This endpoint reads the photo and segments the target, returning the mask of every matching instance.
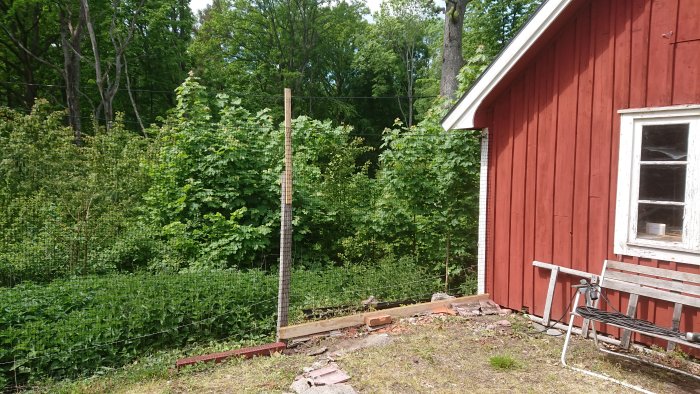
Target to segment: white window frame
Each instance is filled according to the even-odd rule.
[[[679,106],[618,110],[621,117],[617,191],[614,244],[614,254],[624,255],[700,265],[700,105],[685,105]],[[642,127],[648,125],[689,124],[684,211],[682,242],[675,242],[641,239],[636,238],[637,230],[640,162],[641,158]]]

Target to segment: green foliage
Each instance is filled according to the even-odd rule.
[[[463,37],[463,47],[467,59],[474,55],[479,47],[483,47],[483,52],[489,59],[493,59],[518,31],[537,8],[542,1],[538,0],[473,0],[468,3],[465,14],[465,31]]]
[[[27,279],[45,281],[67,275],[97,273],[129,268],[149,257],[143,255],[144,237],[137,229],[137,209],[149,180],[140,163],[148,150],[145,140],[125,130],[118,122],[109,134],[101,132],[85,140],[84,146],[79,148],[73,144],[71,130],[61,125],[63,114],[49,111],[45,101],[38,101],[31,114],[24,114],[10,110],[0,109],[0,175],[0,200],[4,209],[0,214],[0,233],[3,247],[0,251],[0,285],[11,285]]]
[[[399,114],[405,124],[412,126],[415,118],[415,98],[418,87],[418,80],[422,81],[422,90],[426,91],[426,79],[429,79],[428,68],[432,55],[432,49],[437,46],[435,28],[441,24],[433,13],[433,9],[428,3],[402,0],[383,1],[381,10],[374,15],[375,22],[358,39],[360,45],[354,64],[357,69],[363,71],[372,82],[372,95],[377,96],[388,96],[393,95],[402,96],[398,102]],[[437,79],[431,84],[435,87]]]
[[[316,100],[310,99],[294,111],[318,118],[332,118],[342,122],[357,116],[354,105],[345,101],[330,99],[334,96],[346,96],[351,94],[357,82],[357,76],[351,65],[356,49],[355,37],[363,32],[367,25],[362,16],[366,9],[357,1],[299,0],[294,2],[275,0],[227,0],[215,2],[202,16],[201,24],[189,49],[195,63],[195,70],[207,85],[218,91],[228,91],[248,98],[245,104],[251,111],[278,107],[275,97],[280,95],[282,86],[291,87],[295,95],[329,99]],[[282,111],[276,110],[274,114],[278,120]]]
[[[516,360],[512,357],[508,355],[496,355],[498,356],[493,356],[489,358],[489,362],[492,367],[499,370],[511,370],[517,368],[518,364]]]
[[[171,275],[165,274],[111,275],[99,277],[84,277],[79,280],[57,280],[48,285],[21,284],[13,288],[0,288],[0,298],[5,302],[0,314],[0,377],[8,379],[16,373],[20,383],[46,377],[61,378],[81,376],[103,368],[123,365],[137,357],[159,350],[224,338],[235,341],[259,342],[273,338],[278,276],[257,270],[243,271],[223,271]],[[424,270],[408,262],[392,264],[360,265],[311,271],[297,269],[292,274],[292,310],[321,305],[340,305],[355,304],[371,295],[383,300],[401,300],[434,290],[424,276]]]
[[[377,198],[377,226],[382,232],[375,234],[376,239],[385,239],[391,255],[409,255],[422,264],[443,273],[447,261],[451,276],[464,277],[468,268],[473,264],[476,244],[478,179],[479,136],[477,132],[465,131],[444,132],[439,125],[440,110],[428,114],[427,118],[411,129],[397,128],[385,131],[385,149],[380,158],[380,170],[376,178],[381,189]]]
[[[266,110],[253,114],[240,106],[240,102],[219,94],[216,106],[209,106],[205,88],[191,76],[178,90],[178,105],[158,133],[159,152],[150,169],[154,181],[147,195],[149,227],[157,228],[164,245],[160,258],[155,260],[151,268],[157,270],[202,269],[255,266],[267,256],[276,253],[280,203],[280,175],[282,171],[283,143],[282,129],[274,126]],[[351,137],[352,128],[345,126],[335,127],[330,123],[299,117],[293,121],[295,153],[294,158],[294,240],[305,253],[305,264],[336,262],[340,247],[337,241],[355,227],[358,206],[363,204],[363,188],[370,183],[365,165],[359,173],[355,167],[359,157],[369,149]]]
[[[0,316],[0,363],[15,362],[0,367],[5,374],[17,372],[23,382],[31,376],[71,377],[80,375],[103,366],[119,366],[151,350],[184,345],[190,342],[212,338],[259,339],[268,335],[273,328],[275,278],[258,271],[170,275],[140,275],[93,277],[85,277],[80,280],[56,281],[46,286],[27,284],[0,290],[2,298],[7,304]]]
[[[220,94],[215,108],[209,108],[205,90],[193,77],[189,77],[178,90],[178,104],[159,132],[157,158],[149,168],[154,181],[146,197],[149,220],[159,231],[167,246],[157,269],[210,268],[223,268],[237,266],[250,266],[270,245],[271,226],[277,214],[279,204],[273,187],[277,181],[278,172],[271,171],[279,160],[279,133],[273,128],[271,118],[264,112],[253,114],[239,106],[241,100],[232,100]]]

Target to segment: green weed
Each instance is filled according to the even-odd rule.
[[[496,355],[498,356],[493,356],[489,358],[489,364],[494,368],[500,370],[511,370],[517,368],[518,365],[516,360],[512,357],[508,355]]]

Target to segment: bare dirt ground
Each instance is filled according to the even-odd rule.
[[[312,340],[282,355],[250,360],[235,360],[193,371],[176,373],[165,379],[161,378],[125,384],[99,382],[81,388],[86,392],[98,392],[100,388],[123,393],[229,393],[288,392],[293,379],[314,363],[323,364],[330,359],[352,377],[347,383],[360,393],[460,393],[533,392],[622,393],[635,392],[616,384],[603,381],[563,367],[558,363],[564,336],[554,337],[536,332],[525,318],[515,315],[509,317],[487,316],[468,318],[434,315],[403,320],[385,329],[369,333],[358,330],[345,331],[344,336]],[[653,367],[598,352],[592,341],[574,337],[569,359],[572,365],[597,371],[657,393],[700,393],[700,381]],[[508,365],[494,366],[493,357],[509,360]],[[671,355],[667,362],[678,362],[679,356]],[[368,340],[372,335],[382,335],[382,340]],[[328,349],[320,355],[307,356],[324,348]],[[494,324],[505,319],[510,325]]]

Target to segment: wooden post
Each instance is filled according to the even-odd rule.
[[[291,89],[285,88],[284,93],[285,123],[285,170],[282,177],[281,194],[281,222],[280,245],[280,264],[279,279],[278,304],[277,337],[279,342],[280,333],[280,329],[288,325],[289,294],[290,286],[292,242],[292,154],[291,129],[291,119],[292,115],[291,106]]]

